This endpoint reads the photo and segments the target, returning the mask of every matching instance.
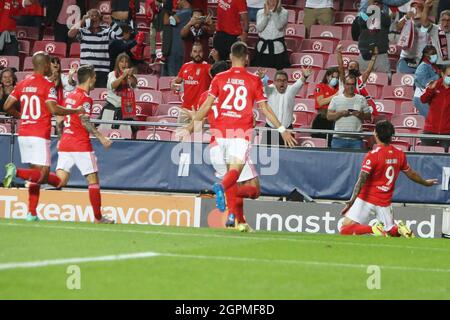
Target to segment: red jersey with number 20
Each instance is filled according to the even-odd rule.
[[[402,171],[406,171],[410,168],[407,162],[406,156],[403,151],[391,145],[385,146],[377,145],[372,152],[369,152],[363,160],[361,171],[368,173],[369,176],[358,196],[361,199],[369,203],[379,206],[385,207],[391,204],[396,181],[401,170]]]
[[[40,74],[33,74],[18,83],[10,95],[17,100],[20,101],[21,109],[21,115],[20,126],[18,132],[19,136],[30,136],[37,137],[49,140],[51,135],[51,119],[52,115],[46,104],[47,101],[52,101],[57,102],[57,93],[53,83]]]
[[[59,151],[64,152],[89,152],[93,151],[90,139],[89,133],[83,125],[78,114],[74,114],[70,115],[66,115],[64,119],[64,127],[62,136],[59,145]],[[76,109],[82,106],[86,114],[91,115],[93,101],[89,96],[86,91],[78,87],[74,91],[69,94],[65,100],[65,107],[68,109]]]
[[[227,71],[217,74],[213,80],[210,87],[209,94],[218,99],[217,108],[212,108],[215,118],[214,125],[214,129],[221,132],[223,138],[235,138],[239,137],[248,139],[253,129],[253,104],[268,101],[264,93],[261,79],[257,76],[248,72],[245,68],[239,67],[233,67]],[[245,133],[244,137],[241,133]]]

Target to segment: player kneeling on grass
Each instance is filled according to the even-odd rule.
[[[375,131],[375,139],[377,144],[365,157],[362,164],[362,168],[351,198],[347,203],[341,213],[346,215],[340,233],[344,235],[349,235],[372,234],[378,236],[391,236],[396,237],[403,236],[409,238],[414,236],[411,230],[401,221],[395,224],[392,209],[391,203],[396,181],[399,175],[402,170],[410,180],[428,187],[437,184],[437,179],[431,179],[425,180],[417,173],[409,167],[406,156],[402,150],[396,148],[390,144],[392,137],[395,133],[393,125],[388,121],[381,121],[376,124]],[[375,213],[379,222],[373,226],[367,225],[370,213]]]
[[[262,82],[259,77],[248,72],[245,68],[248,57],[248,49],[246,44],[242,42],[235,42],[231,48],[230,58],[232,65],[230,70],[217,74],[212,81],[206,101],[202,105],[192,121],[181,134],[187,139],[193,131],[195,126],[200,125],[200,132],[202,121],[210,111],[214,112],[214,119],[211,133],[222,152],[222,162],[226,163],[227,170],[221,183],[216,183],[213,187],[216,197],[216,207],[223,213],[226,208],[225,193],[228,199],[238,199],[239,188],[238,181],[242,171],[248,159],[250,149],[253,126],[253,104],[257,104],[270,122],[277,128],[286,144],[290,147],[295,147],[296,141],[289,130],[283,127],[268,104],[263,89]],[[242,231],[249,231],[250,229],[242,213],[235,211],[238,228]]]
[[[111,146],[112,142],[101,134],[89,120],[92,109],[93,101],[89,96],[89,92],[94,88],[96,80],[96,75],[93,66],[85,65],[79,68],[77,74],[79,84],[76,89],[67,96],[65,100],[65,105],[67,109],[76,109],[80,107],[84,109],[85,113],[78,115],[69,115],[64,118],[62,133],[58,146],[58,159],[56,175],[61,179],[61,187],[67,185],[70,175],[71,168],[76,165],[89,184],[89,197],[94,213],[95,219],[95,223],[114,223],[114,221],[102,216],[101,211],[101,198],[96,157],[91,144],[90,138],[90,134],[94,135],[101,142],[106,150]],[[58,128],[59,134],[62,128]]]

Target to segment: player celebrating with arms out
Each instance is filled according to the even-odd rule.
[[[194,129],[194,125],[202,125],[201,120],[212,110],[214,114],[214,127],[211,131],[216,143],[222,150],[228,169],[221,183],[216,183],[212,189],[216,194],[216,206],[222,213],[226,209],[225,191],[229,199],[238,197],[238,179],[248,159],[253,127],[253,104],[257,103],[267,118],[277,128],[288,147],[294,147],[296,142],[291,133],[282,126],[270,107],[264,94],[262,82],[259,77],[248,72],[245,68],[248,55],[248,49],[246,44],[242,42],[235,42],[231,49],[230,59],[232,63],[231,69],[215,76],[211,84],[208,97],[195,115],[193,120],[186,128],[185,136],[190,135]],[[242,231],[250,230],[242,213],[236,217],[238,224],[238,228]],[[213,103],[217,97],[217,104]]]
[[[63,116],[85,112],[82,108],[78,109],[65,109],[57,104],[57,93],[53,83],[44,76],[51,76],[50,57],[47,53],[40,51],[34,54],[32,58],[34,73],[30,76],[18,83],[4,104],[4,110],[10,115],[20,120],[19,134],[18,140],[22,163],[30,163],[30,169],[16,168],[14,164],[10,163],[6,165],[6,174],[3,184],[5,188],[9,187],[16,176],[29,182],[29,203],[27,221],[38,221],[36,210],[40,193],[40,185],[47,183],[56,187],[60,186],[61,181],[54,173],[50,173],[51,155],[50,149],[51,123],[52,114]],[[20,113],[13,106],[20,101],[21,107]]]
[[[403,236],[409,238],[414,236],[411,230],[400,220],[396,226],[394,220],[391,204],[395,184],[400,172],[403,171],[409,179],[417,183],[428,187],[437,184],[437,179],[431,179],[425,180],[408,165],[406,157],[403,151],[389,144],[395,132],[393,125],[388,121],[381,121],[376,124],[375,131],[375,139],[377,144],[372,151],[368,152],[362,163],[362,168],[351,198],[341,212],[345,217],[340,233],[344,235],[349,235],[372,234],[378,236],[391,236],[396,237]],[[372,227],[367,224],[369,220],[369,215],[374,211],[379,222]]]
[[[96,74],[93,66],[89,65],[82,65],[77,72],[77,76],[79,83],[76,89],[67,96],[65,100],[66,108],[71,109],[83,108],[86,113],[79,115],[67,115],[64,119],[64,126],[58,148],[58,161],[56,174],[61,180],[61,186],[66,186],[70,176],[71,169],[75,164],[88,182],[89,197],[94,213],[95,223],[103,223],[110,224],[115,222],[101,215],[101,198],[96,157],[90,139],[90,134],[97,137],[106,150],[111,146],[112,142],[101,134],[89,121],[92,110],[93,100],[89,96],[89,92],[94,89],[96,80]]]

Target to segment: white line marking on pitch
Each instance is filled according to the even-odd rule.
[[[92,257],[87,257],[83,258],[79,257],[63,259],[47,260],[38,261],[22,262],[0,263],[0,271],[3,270],[23,268],[31,268],[51,266],[58,265],[73,264],[91,262],[115,261],[136,259],[140,259],[158,256],[160,254],[153,252],[143,252],[139,253],[134,253],[113,255]]]
[[[106,228],[84,227],[52,226],[48,225],[30,224],[4,223],[0,222],[0,226],[11,226],[18,227],[39,228],[58,229],[69,230],[75,230],[109,232],[118,233],[116,232],[138,234],[158,235],[177,236],[198,237],[211,238],[222,238],[229,239],[271,241],[271,240],[282,241],[300,242],[333,245],[356,246],[367,247],[399,249],[405,250],[407,249],[414,250],[424,250],[431,251],[450,252],[450,248],[420,247],[407,246],[403,245],[383,244],[378,244],[358,242],[346,242],[334,239],[329,241],[306,239],[302,239],[295,237],[282,237],[252,236],[247,234],[238,236],[236,235],[201,234],[197,233],[175,232],[170,232],[143,230],[130,230],[115,228],[117,229]]]
[[[241,257],[223,256],[213,256],[197,255],[181,254],[167,253],[145,252],[135,253],[80,258],[82,257],[61,259],[36,261],[4,263],[0,264],[0,271],[5,270],[25,268],[32,268],[79,263],[97,262],[142,259],[156,257],[163,257],[187,259],[195,259],[214,260],[240,262],[260,263],[279,264],[285,264],[306,265],[320,267],[352,268],[365,269],[370,265],[360,264],[354,264],[330,262],[318,261],[288,260],[266,259]],[[389,266],[380,265],[381,269],[420,272],[427,272],[450,273],[450,269],[428,268],[397,266],[393,265]]]

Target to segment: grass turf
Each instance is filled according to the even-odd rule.
[[[140,252],[156,252],[163,255],[148,258],[116,261],[73,263],[33,268],[20,268],[0,270],[0,299],[450,299],[450,247],[448,241],[441,239],[412,239],[322,235],[264,232],[244,234],[231,230],[145,226],[131,225],[97,225],[82,223],[48,222],[28,223],[24,221],[0,219],[0,267],[6,263],[62,259],[78,257],[91,257]],[[72,264],[79,265],[81,272],[81,290],[68,290],[65,284],[68,278],[67,267]],[[381,289],[371,290],[367,289],[367,280],[371,275],[366,268],[370,265],[380,266]]]

